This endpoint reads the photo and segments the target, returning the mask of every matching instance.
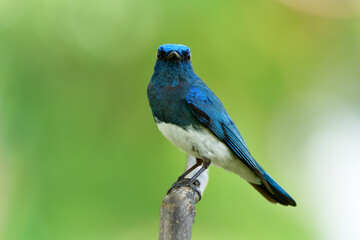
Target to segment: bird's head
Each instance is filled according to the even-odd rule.
[[[152,77],[151,83],[155,83],[163,85],[170,85],[175,86],[181,82],[186,82],[191,81],[198,78],[194,72],[190,59],[191,57],[190,49],[186,46],[179,44],[165,44],[158,47],[157,59],[156,63],[154,67],[154,73]]]
[[[160,61],[166,61],[171,62],[182,61],[189,62],[191,58],[191,54],[190,50],[191,49],[186,46],[179,44],[163,44],[165,45],[161,45],[158,49],[157,56],[157,60]]]

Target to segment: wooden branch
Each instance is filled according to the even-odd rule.
[[[191,240],[192,227],[194,222],[195,216],[195,203],[199,200],[199,196],[194,190],[189,187],[178,187],[180,188],[173,189],[170,194],[165,196],[163,199],[161,208],[160,213],[159,240]],[[197,179],[200,183],[199,189],[202,194],[202,196],[208,182],[208,170],[205,170]],[[188,156],[186,169],[194,165],[196,161],[194,157]],[[190,177],[198,171],[201,168],[199,167],[187,176]]]
[[[195,197],[197,193],[189,187],[181,187],[175,189],[168,195],[164,198],[162,202],[162,206],[160,212],[160,221],[159,240],[191,240],[192,226],[194,221],[195,215]]]

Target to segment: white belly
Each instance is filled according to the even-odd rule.
[[[212,133],[209,129],[202,127],[197,130],[190,126],[185,129],[172,124],[161,122],[162,123],[157,123],[157,125],[162,134],[173,144],[186,153],[197,158],[203,159],[204,158],[210,159],[213,165],[218,166],[235,173],[250,182],[260,184],[261,182],[257,175],[252,172],[241,160],[237,158],[233,152]]]

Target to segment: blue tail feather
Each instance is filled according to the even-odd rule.
[[[259,185],[251,183],[250,184],[257,190],[268,200],[271,202],[275,203],[279,203],[283,205],[288,205],[295,206],[297,205],[293,198],[279,185],[264,171],[263,174],[264,178],[267,182],[274,193],[273,195],[269,190],[268,190],[264,184]]]

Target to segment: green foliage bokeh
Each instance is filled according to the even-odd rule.
[[[355,77],[343,78],[341,70],[338,78],[325,78],[328,69],[347,67],[350,76],[359,75],[356,65],[359,61],[360,30],[358,18],[335,19],[310,15],[293,10],[278,2],[261,0],[251,1],[81,1],[64,0],[44,1],[7,1],[0,8],[0,201],[0,239],[10,240],[73,239],[157,239],[159,208],[165,193],[185,167],[185,155],[169,143],[156,128],[147,100],[146,88],[152,74],[158,45],[166,43],[181,43],[191,47],[194,70],[214,91],[222,101],[243,135],[253,155],[262,165],[297,201],[300,206],[293,208],[270,204],[238,176],[214,167],[210,168],[210,181],[203,200],[197,205],[197,214],[193,232],[194,239],[316,239],[317,231],[313,225],[314,213],[305,207],[311,196],[304,194],[298,162],[299,157],[288,158],[292,149],[296,149],[300,143],[298,129],[305,130],[304,121],[312,112],[302,112],[317,93],[325,91],[341,97],[351,105],[360,87]],[[345,85],[355,86],[350,88],[341,88]]]

